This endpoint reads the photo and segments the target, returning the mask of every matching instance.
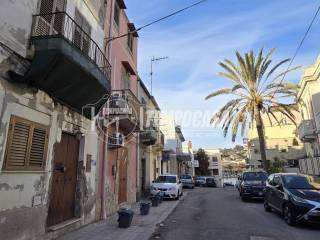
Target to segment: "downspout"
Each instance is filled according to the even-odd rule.
[[[106,147],[107,141],[108,132],[108,128],[106,126],[103,131],[104,136],[103,139],[103,146],[102,165],[102,171],[101,169],[102,174],[101,195],[102,193],[101,202],[101,209],[102,209],[100,218],[103,219],[101,220],[106,219],[106,187],[105,189],[106,181],[106,172],[107,168],[105,167],[106,161],[106,157],[108,152]],[[107,39],[110,39],[112,35],[113,13],[114,13],[113,8],[114,10],[114,1],[116,0],[111,0],[111,7],[110,11],[111,11],[109,22],[109,30]],[[111,49],[112,41],[107,41],[106,44],[108,44],[108,59],[110,63],[111,61]],[[111,73],[111,77],[112,79],[112,75]],[[105,10],[108,11],[108,9]],[[112,72],[112,67],[111,70]]]
[[[138,131],[137,138],[137,149],[136,158],[137,156],[136,165],[136,184],[137,190],[136,190],[139,194],[140,195],[139,198],[142,196],[142,193],[138,192],[140,191],[140,186],[139,182],[140,176],[140,144],[140,136]],[[140,81],[141,80],[137,79],[137,91],[138,101],[140,98],[140,91],[139,84],[140,86]],[[139,117],[140,119],[140,116]]]

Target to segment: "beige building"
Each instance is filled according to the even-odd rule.
[[[138,93],[139,99],[141,103],[141,115],[140,119],[142,119],[142,127],[141,132],[139,135],[139,146],[138,169],[137,175],[138,183],[138,195],[141,196],[146,193],[149,188],[152,181],[156,179],[161,172],[161,166],[162,150],[164,146],[164,136],[160,129],[159,125],[160,113],[160,109],[154,97],[150,94],[148,90],[142,81],[138,79]]]
[[[320,131],[320,55],[313,66],[311,66],[305,69],[304,73],[300,81],[300,90],[297,97],[297,100],[300,111],[301,112],[302,120],[298,128],[299,138],[303,141],[306,154],[305,157],[300,159],[299,164],[301,172],[313,175],[320,175],[320,139],[319,135]]]
[[[223,173],[222,164],[221,151],[218,149],[204,149],[209,158],[208,160],[209,164],[208,168],[211,176],[215,176],[216,182],[217,180],[217,184],[220,188],[222,185],[222,171]]]
[[[297,135],[297,129],[296,125],[283,114],[277,111],[274,111],[274,115],[275,115],[278,121],[273,118],[269,119],[267,115],[263,113],[262,118],[264,125],[265,138],[266,148],[266,155],[270,165],[275,159],[281,160],[285,162],[285,167],[287,171],[291,171],[298,172],[298,160],[305,155],[302,142],[299,139]],[[258,135],[256,129],[250,127],[248,134],[248,140],[247,144],[248,148],[248,152],[249,164],[251,168],[261,168],[261,159],[259,142]],[[295,116],[297,123],[301,122],[300,121],[300,116],[299,112],[292,112]]]

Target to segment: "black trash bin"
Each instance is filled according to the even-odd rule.
[[[154,207],[158,206],[159,202],[159,197],[158,196],[155,196],[151,197],[152,206]]]
[[[140,214],[143,215],[148,215],[150,207],[151,204],[148,202],[141,202],[140,205]]]
[[[126,228],[130,227],[133,217],[134,213],[131,209],[125,208],[123,208],[118,211],[118,219],[119,227],[122,228]]]

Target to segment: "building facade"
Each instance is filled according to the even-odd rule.
[[[139,95],[139,99],[141,103],[141,117],[143,120],[141,131],[139,135],[139,148],[138,171],[138,195],[141,197],[147,196],[149,191],[150,186],[153,180],[157,178],[161,172],[161,164],[162,150],[164,146],[164,136],[159,127],[160,113],[160,109],[155,99],[149,92],[143,82],[139,78],[138,82],[139,86],[138,89]]]
[[[31,0],[11,1],[3,0],[0,9],[0,23],[1,27],[0,40],[0,109],[1,115],[0,152],[0,230],[2,239],[35,239],[40,238],[51,239],[65,232],[97,220],[96,207],[96,195],[98,187],[96,176],[99,157],[98,146],[100,130],[97,126],[95,118],[100,108],[106,101],[105,95],[110,93],[110,64],[104,53],[104,36],[106,6],[103,1],[55,0]]]
[[[181,126],[177,125],[174,116],[166,114],[160,114],[160,129],[164,135],[164,148],[162,153],[161,166],[161,173],[164,174],[168,173],[173,174],[177,174],[179,175],[185,172],[184,169],[184,160],[185,158],[182,149],[182,144],[185,140],[181,130]]]
[[[298,134],[300,139],[303,143],[306,154],[306,156],[300,158],[299,163],[300,171],[303,173],[313,175],[320,175],[320,138],[319,134],[320,126],[320,107],[319,103],[320,99],[320,58],[319,56],[314,65],[310,66],[306,68],[302,77],[300,81],[300,89],[298,93],[297,100],[302,119],[298,127]]]
[[[99,204],[99,211],[102,218],[114,213],[118,210],[120,206],[131,205],[136,202],[137,182],[138,135],[141,126],[140,111],[140,102],[138,98],[137,63],[137,54],[138,48],[137,33],[126,34],[135,30],[134,24],[130,22],[125,12],[126,6],[124,1],[119,0],[105,1],[107,11],[106,12],[104,33],[105,41],[105,52],[112,66],[111,77],[111,95],[107,103],[104,108],[103,115],[99,117],[103,118],[103,133],[99,142],[100,157],[99,174],[98,178],[100,183],[97,201]],[[125,35],[121,38],[115,38],[120,35]]]
[[[222,166],[221,151],[218,149],[204,149],[206,153],[208,156],[208,160],[209,164],[208,168],[210,172],[210,175],[215,177],[216,182],[218,187],[222,187],[222,178],[223,174],[222,170]]]
[[[273,118],[270,120],[266,114],[262,114],[262,119],[264,124],[264,128],[266,149],[266,155],[270,167],[272,162],[276,160],[282,161],[284,164],[284,170],[288,172],[299,172],[298,160],[306,155],[302,143],[297,135],[297,128],[296,124],[300,123],[300,113],[296,111],[291,111],[295,116],[296,125],[286,116],[280,112],[274,110],[274,115],[276,116],[277,120]],[[247,141],[248,151],[249,167],[254,169],[257,168],[261,168],[261,159],[259,141],[257,132],[255,128],[250,128],[248,135],[248,143]]]

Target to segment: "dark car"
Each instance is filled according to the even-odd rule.
[[[268,176],[266,172],[262,171],[246,171],[248,172],[243,172],[241,176],[239,178],[240,183],[239,184],[239,193],[242,200],[244,201],[248,199],[257,198],[263,199],[264,197],[264,190]]]
[[[218,187],[216,185],[215,178],[213,177],[206,177],[206,182],[205,186],[210,187]]]
[[[267,212],[273,209],[281,213],[288,225],[293,225],[300,221],[304,221],[320,223],[320,182],[319,178],[315,178],[307,175],[287,173],[280,173],[278,174],[273,174],[269,176],[265,190],[265,194],[264,207]]]

